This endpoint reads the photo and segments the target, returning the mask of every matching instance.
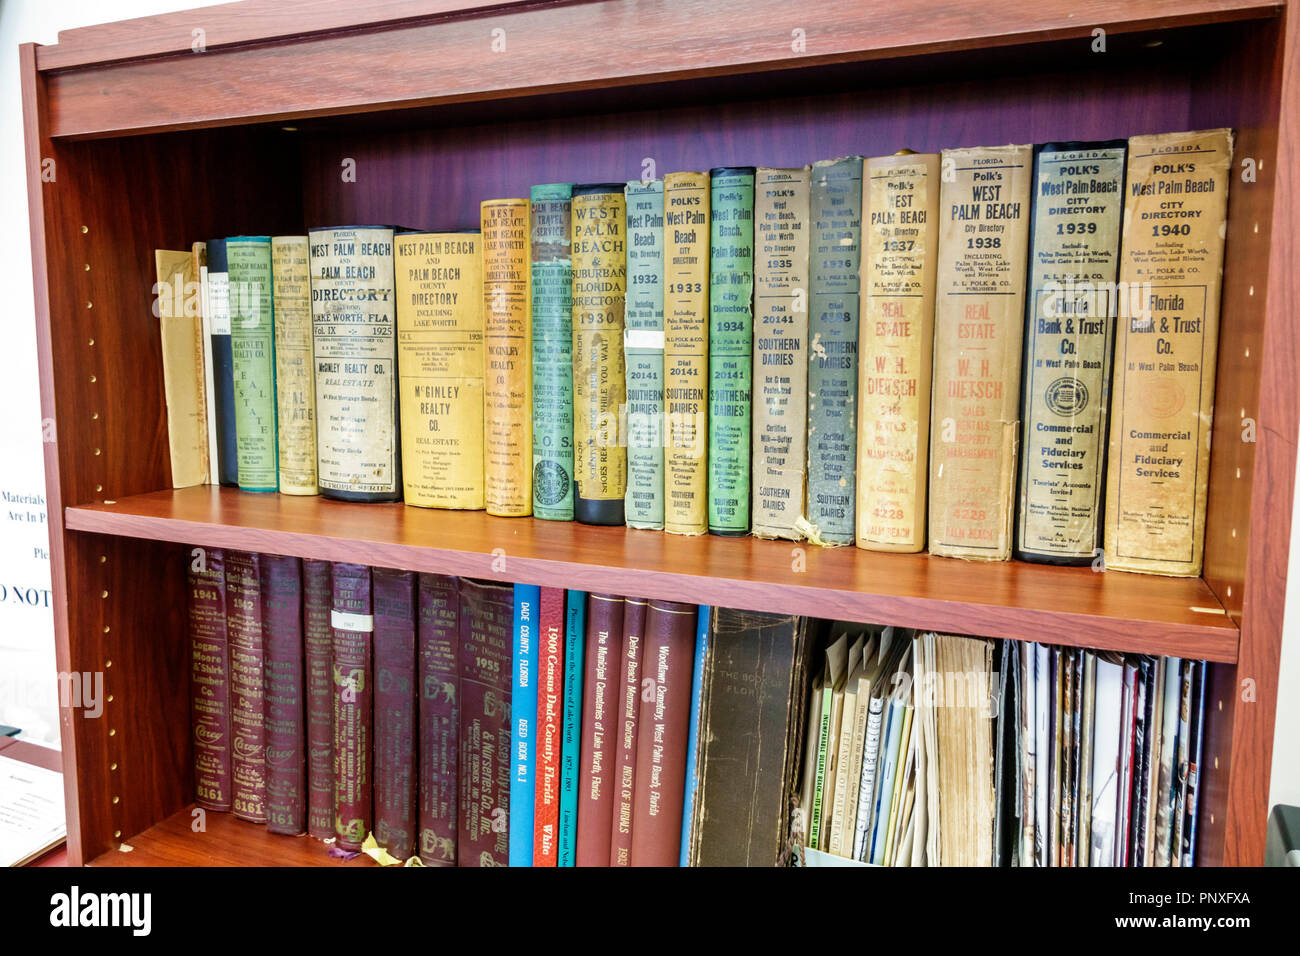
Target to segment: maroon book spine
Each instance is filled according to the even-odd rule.
[[[538,710],[537,720],[535,778],[534,867],[555,867],[558,862],[558,841],[562,724],[562,705],[564,690],[565,593],[563,589],[542,587],[540,591],[539,609]]]
[[[460,779],[460,825],[457,850],[458,866],[508,866],[511,674],[514,602],[513,585],[461,580]]]
[[[609,866],[614,802],[614,765],[618,722],[619,659],[621,654],[624,598],[608,595],[590,594],[588,605],[584,676],[583,723],[575,862],[577,866]]]
[[[375,781],[375,834],[377,842],[400,860],[414,856],[417,821],[416,752],[416,699],[415,573],[377,568],[373,572],[375,701],[374,706]]]
[[[623,645],[619,660],[621,684],[617,706],[617,745],[615,751],[615,804],[612,824],[610,866],[630,866],[636,766],[638,747],[638,722],[641,700],[641,673],[648,602],[638,599],[626,598],[623,625]]]
[[[303,565],[307,764],[308,794],[307,829],[311,836],[321,840],[335,837],[333,761],[333,634],[331,624],[332,588],[330,561],[304,560]]]
[[[231,807],[231,772],[230,693],[226,607],[225,563],[222,551],[213,549],[195,549],[188,572],[191,661],[191,701],[194,766],[195,801],[198,806],[217,811],[229,811]]]
[[[331,622],[333,635],[335,835],[337,848],[347,851],[359,851],[372,825],[372,705],[373,701],[372,654],[373,620],[371,598],[371,571],[367,566],[336,562],[332,569],[333,596]]]
[[[301,561],[295,557],[264,554],[260,556],[260,584],[264,630],[264,712],[267,830],[272,833],[295,835],[305,832],[307,799],[305,749]]]
[[[232,754],[232,808],[236,817],[256,823],[265,823],[265,749],[263,673],[264,661],[263,626],[259,575],[260,559],[258,554],[239,551],[226,551],[225,561],[227,625],[230,657]]]
[[[419,741],[420,859],[427,865],[455,865],[458,833],[458,746],[459,726],[458,691],[460,680],[460,582],[456,577],[422,573],[419,577],[419,672],[420,688]]]
[[[648,603],[643,666],[648,694],[639,724],[631,858],[632,866],[678,866],[679,860],[694,651],[696,635],[697,606],[654,599]]]

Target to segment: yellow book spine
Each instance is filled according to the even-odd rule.
[[[168,435],[173,487],[180,488],[206,484],[209,479],[209,451],[206,410],[200,293],[194,257],[191,251],[156,250],[155,310],[159,323],[168,424]]]
[[[318,495],[315,403],[315,390],[309,268],[309,244],[306,236],[278,236],[271,239],[278,435],[279,489],[281,493],[295,495]]]

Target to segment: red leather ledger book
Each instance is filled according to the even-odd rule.
[[[230,657],[232,754],[232,810],[237,817],[256,823],[265,823],[265,750],[263,673],[264,663],[263,627],[259,574],[260,559],[258,554],[239,551],[226,551],[225,559],[227,626]]]
[[[419,732],[419,856],[426,865],[455,865],[458,827],[458,751],[459,719],[458,690],[460,679],[460,583],[457,577],[422,573],[419,577]]]
[[[557,865],[564,668],[565,594],[563,589],[541,587],[539,606],[538,706],[536,743],[534,848],[533,867],[553,867]]]
[[[332,585],[330,561],[303,560],[304,626],[304,651],[308,802],[307,827],[309,835],[318,839],[329,839],[335,837],[335,819],[333,765],[333,635],[331,623]]]
[[[374,702],[375,840],[397,859],[405,860],[415,854],[417,817],[416,748],[417,699],[416,695],[415,576],[413,572],[375,568],[373,575],[375,697]]]
[[[337,847],[346,851],[359,851],[372,825],[373,814],[372,733],[373,680],[372,657],[373,620],[371,596],[371,570],[367,566],[336,562],[332,569],[333,595],[331,618],[333,638],[335,830]]]
[[[579,866],[609,866],[615,788],[614,773],[618,723],[617,708],[624,605],[623,597],[591,593],[588,604],[584,681],[583,722],[575,864]]]
[[[642,676],[642,659],[647,611],[647,601],[640,599],[626,598],[623,624],[623,644],[619,659],[619,695],[617,703],[617,738],[614,766],[615,803],[612,824],[610,866],[630,866],[636,766],[638,746],[638,721],[641,708]]]
[[[226,607],[225,563],[222,550],[195,548],[188,571],[191,666],[191,707],[196,805],[212,810],[227,811],[231,809],[231,772],[230,685]]]
[[[297,557],[263,554],[260,558],[260,578],[265,650],[264,683],[264,709],[267,827],[269,832],[287,835],[302,834],[306,829],[307,793],[305,749],[301,562]]]

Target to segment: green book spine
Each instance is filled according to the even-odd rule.
[[[239,488],[250,491],[276,491],[278,487],[278,463],[271,243],[268,236],[230,238],[227,242],[230,300],[232,319],[232,344]]]
[[[754,167],[713,169],[710,174],[711,209],[710,278],[708,507],[710,532],[738,536],[749,532],[754,260]]]
[[[810,249],[811,307],[809,315],[807,519],[818,531],[821,544],[852,544],[855,531],[855,504],[857,365],[863,159],[859,155],[814,163],[811,180],[810,211],[811,224]]]
[[[627,391],[628,475],[624,509],[628,527],[661,530],[664,525],[663,387],[664,373],[664,189],[662,180],[628,182],[625,190],[627,209],[627,286],[624,343]]]
[[[531,275],[533,366],[532,395],[533,436],[532,453],[533,479],[533,516],[544,519],[566,521],[574,519],[573,481],[574,467],[573,429],[572,336],[571,183],[535,185],[530,194]]]

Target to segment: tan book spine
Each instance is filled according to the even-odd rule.
[[[935,337],[930,447],[929,551],[934,554],[976,560],[1006,560],[1010,557],[1017,441],[1024,296],[1032,166],[1032,146],[1012,146],[946,150],[942,153],[939,246],[936,286]]]
[[[531,255],[529,229],[529,201],[526,197],[485,201],[481,205],[485,350],[484,431],[486,511],[501,516],[528,516],[532,513]]]
[[[925,547],[931,384],[939,213],[940,157],[936,154],[905,154],[868,159],[865,169],[861,290],[863,305],[859,334],[856,545],[869,550],[916,553]]]
[[[755,178],[755,276],[753,372],[752,493],[752,533],[758,537],[797,540],[803,536],[796,526],[804,511],[806,458],[808,293],[809,285],[809,211],[810,167],[788,169],[758,168]]]
[[[212,304],[209,297],[207,247],[207,242],[194,242],[192,246],[193,263],[199,286],[200,300],[200,343],[203,359],[203,383],[204,417],[208,435],[207,472],[207,484],[218,484],[217,467],[218,459],[215,402],[215,384],[212,345]]]
[[[309,244],[306,236],[278,236],[271,239],[278,435],[279,489],[281,493],[295,495],[318,495],[315,405],[315,391],[309,269]]]
[[[159,321],[168,425],[168,435],[173,487],[180,488],[206,484],[209,479],[209,440],[207,423],[200,295],[192,251],[156,250],[155,312]]]
[[[708,529],[707,498],[707,373],[708,365],[710,189],[709,173],[679,172],[665,175],[665,279],[664,302],[665,340],[665,531],[681,534],[705,534]]]
[[[1199,576],[1202,566],[1228,186],[1234,144],[1230,129],[1130,138],[1120,273],[1120,318],[1116,342],[1106,504],[1105,565],[1110,569],[1180,576]]]

